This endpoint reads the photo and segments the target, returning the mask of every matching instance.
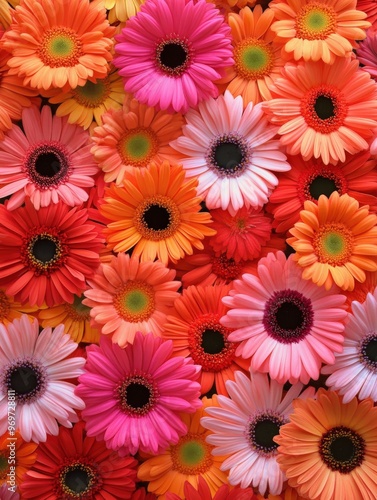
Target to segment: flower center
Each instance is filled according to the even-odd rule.
[[[229,260],[223,252],[220,256],[216,256],[212,257],[212,271],[216,276],[229,282],[239,277],[242,271],[243,267],[242,263],[237,263],[231,258]]]
[[[0,484],[2,484],[7,478],[7,473],[9,469],[8,459],[5,455],[1,454],[0,455]]]
[[[272,49],[265,41],[251,38],[238,42],[234,49],[235,69],[238,75],[243,78],[249,80],[255,80],[269,74],[273,68],[274,58]]]
[[[183,74],[189,66],[192,58],[192,52],[189,41],[187,39],[183,39],[175,35],[170,35],[169,39],[163,40],[157,44],[156,51],[156,63],[158,68],[167,75],[177,77]]]
[[[79,59],[83,54],[82,43],[74,30],[64,27],[55,27],[46,31],[42,39],[39,49],[38,54],[44,65],[54,68],[59,67],[71,67],[76,65],[79,63]]]
[[[360,361],[369,369],[375,373],[377,373],[377,333],[371,333],[361,340],[359,347],[359,351]]]
[[[338,223],[329,223],[324,225],[315,233],[313,240],[313,248],[319,262],[323,263],[327,263],[333,266],[341,266],[348,262],[352,254],[354,237],[351,231],[342,224]]]
[[[319,446],[319,452],[322,459],[329,469],[345,474],[349,473],[363,462],[365,451],[365,440],[357,433],[351,429],[343,426],[339,426],[331,429],[322,436]]]
[[[171,457],[173,465],[173,469],[185,475],[196,475],[205,473],[212,466],[213,460],[211,454],[212,447],[205,442],[204,435],[189,433],[180,439],[177,445],[171,446]]]
[[[303,202],[306,200],[317,201],[322,194],[329,198],[332,192],[336,191],[341,195],[347,193],[347,182],[339,168],[336,172],[331,170],[319,167],[314,169],[312,172],[304,172],[299,181],[299,188],[298,193],[301,201]]]
[[[206,159],[208,167],[221,177],[237,177],[241,175],[247,167],[249,159],[249,156],[247,144],[244,139],[236,134],[225,134],[214,139],[211,144],[206,155]]]
[[[16,361],[5,368],[4,373],[3,385],[5,386],[6,391],[11,390],[15,391],[15,396],[18,404],[30,403],[36,400],[46,390],[46,373],[44,368],[37,360],[26,358],[25,359]]]
[[[156,385],[152,379],[147,375],[144,374],[140,375],[135,375],[127,377],[116,389],[118,402],[120,407],[123,412],[135,417],[140,417],[151,411],[154,407],[158,399],[159,395]]]
[[[266,457],[272,456],[277,454],[277,450],[278,444],[273,441],[273,438],[279,434],[280,428],[283,424],[287,422],[283,417],[278,414],[275,414],[273,411],[267,410],[252,416],[246,429],[246,436],[252,448],[256,450],[261,454]]]
[[[310,332],[312,327],[314,314],[310,299],[306,298],[302,294],[295,290],[288,289],[275,292],[266,303],[264,312],[263,323],[267,333],[276,340],[284,344],[297,343],[304,339]]]
[[[336,26],[336,14],[332,7],[318,2],[309,2],[308,4],[301,8],[296,17],[296,38],[311,40],[324,40],[331,34],[335,32]]]
[[[60,268],[61,264],[65,261],[67,253],[67,247],[64,243],[64,238],[57,234],[57,229],[44,227],[34,228],[24,240],[23,246],[21,250],[21,255],[24,265],[32,269],[37,276],[43,274],[48,275]]]
[[[114,298],[114,306],[121,317],[126,321],[134,323],[148,320],[155,310],[155,294],[152,286],[142,281],[134,281],[130,280],[118,291]]]
[[[111,88],[108,77],[104,79],[98,79],[96,83],[92,82],[88,80],[84,86],[77,86],[73,91],[73,96],[77,103],[87,108],[96,108],[103,104],[108,97],[111,91]]]
[[[92,498],[92,496],[100,487],[101,482],[95,469],[85,464],[79,462],[75,462],[62,468],[59,474],[59,489],[62,493],[62,497],[69,499]]]
[[[147,128],[138,127],[140,128],[133,129],[127,132],[121,138],[118,143],[118,151],[124,163],[139,167],[146,166],[156,154],[158,149],[158,143],[157,138],[154,132]]]
[[[23,170],[34,184],[41,190],[45,190],[57,187],[68,179],[71,172],[71,166],[70,156],[65,146],[55,141],[51,141],[29,148],[24,161]]]
[[[65,311],[69,318],[70,318],[74,321],[81,321],[90,320],[90,308],[82,303],[82,301],[86,297],[82,295],[81,297],[75,296],[73,304],[65,303],[64,306]]]
[[[146,239],[157,241],[164,239],[173,235],[179,226],[180,222],[180,213],[178,207],[171,198],[161,195],[157,195],[143,201],[137,208],[135,212],[134,224],[138,232]]]
[[[7,319],[8,316],[11,309],[10,303],[9,299],[3,290],[0,290],[0,322],[3,323],[5,319]]]
[[[303,98],[301,102],[301,112],[308,126],[313,128],[315,131],[327,134],[337,130],[342,125],[347,114],[348,109],[344,95],[336,87],[329,85],[323,85],[310,89]]]

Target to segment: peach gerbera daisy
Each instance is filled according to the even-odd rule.
[[[342,2],[335,0],[275,0],[269,4],[277,19],[270,28],[277,34],[278,40],[283,43],[283,51],[288,54],[296,60],[300,59],[317,61],[321,59],[326,63],[334,63],[336,56],[351,57],[352,49],[357,46],[355,41],[364,39],[366,35],[365,30],[370,27],[370,23],[366,20],[367,14],[361,11],[356,10],[356,0],[346,0]]]
[[[281,143],[287,147],[287,153],[294,155],[300,153],[305,160],[321,157],[325,164],[346,160],[345,151],[353,154],[369,148],[367,140],[371,138],[377,125],[377,83],[371,79],[369,74],[359,69],[358,61],[339,57],[331,66],[321,61],[315,62],[311,61],[297,65],[289,64],[282,70],[283,77],[276,80],[270,89],[273,99],[262,103],[263,108],[270,116],[271,122],[280,125],[279,131]]]
[[[300,213],[300,219],[289,232],[293,235],[286,240],[296,252],[294,258],[300,266],[304,267],[302,277],[311,280],[319,285],[329,289],[334,281],[342,290],[354,290],[355,281],[364,282],[366,278],[365,271],[377,271],[377,248],[376,244],[377,232],[377,215],[369,213],[368,207],[359,207],[358,201],[346,194],[340,195],[335,191],[328,197],[321,195],[318,200],[318,204],[308,200],[304,204],[304,209]]]
[[[87,0],[70,0],[69,5],[63,0],[29,0],[21,3],[14,12],[12,22],[8,30],[2,38],[3,47],[13,55],[8,62],[9,74],[24,77],[24,84],[35,88],[47,90],[52,87],[61,87],[75,88],[79,85],[84,85],[88,79],[104,78],[109,70],[108,62],[112,59],[111,50],[113,43],[112,37],[115,31],[106,18],[106,11],[93,5]]]

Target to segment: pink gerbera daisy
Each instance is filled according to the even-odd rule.
[[[87,348],[87,356],[86,373],[80,377],[76,393],[83,398],[87,408],[81,413],[86,423],[87,434],[106,441],[107,447],[127,453],[135,453],[139,450],[155,454],[173,444],[188,430],[179,416],[179,412],[192,413],[201,406],[200,396],[200,385],[198,379],[200,367],[194,364],[192,358],[172,357],[173,343],[156,337],[151,333],[144,335],[138,331],[133,344],[129,344],[123,349],[106,337],[102,337],[100,346],[92,345]]]
[[[224,210],[229,210],[232,214],[244,206],[258,208],[267,202],[269,194],[277,184],[277,179],[273,172],[289,171],[290,167],[280,149],[279,141],[273,140],[278,128],[269,124],[260,104],[254,105],[250,102],[244,111],[241,95],[235,98],[227,91],[216,99],[209,99],[200,104],[198,110],[189,110],[185,117],[187,123],[183,128],[183,136],[169,144],[184,155],[180,161],[183,165],[187,177],[195,177],[199,181],[198,194],[204,198],[208,209],[220,208]]]
[[[275,255],[271,253],[258,262],[258,276],[244,274],[241,279],[233,282],[233,290],[222,300],[230,309],[220,322],[225,326],[235,329],[228,337],[230,341],[241,342],[236,351],[236,355],[241,355],[245,358],[251,357],[251,369],[266,373],[281,383],[288,381],[293,384],[299,381],[306,384],[311,378],[318,379],[322,362],[333,363],[335,359],[334,352],[342,352],[344,324],[347,313],[344,305],[346,297],[331,290],[327,291],[311,282],[302,279],[302,271],[290,256],[287,260],[283,252],[278,251]]]
[[[0,184],[4,185],[0,190],[0,198],[11,195],[7,208],[11,210],[21,206],[24,202],[27,195],[36,209],[47,206],[52,203],[56,204],[60,200],[70,206],[80,205],[88,199],[87,188],[94,186],[93,176],[100,170],[90,152],[89,133],[78,126],[69,124],[66,117],[60,118],[52,115],[51,109],[47,106],[43,106],[41,113],[36,107],[26,108],[22,114],[22,122],[23,130],[15,124],[10,131],[5,134],[5,138],[0,144]]]
[[[75,411],[85,408],[82,399],[74,394],[74,385],[66,380],[77,377],[82,374],[85,361],[84,357],[70,356],[77,348],[77,344],[71,340],[69,335],[64,333],[63,324],[54,329],[44,328],[39,335],[39,326],[36,318],[32,323],[26,314],[6,326],[0,323],[0,435],[6,432],[8,425],[6,416],[9,409],[10,394],[15,404],[15,418],[18,429],[24,441],[45,442],[48,434],[57,435],[59,430],[58,423],[66,427],[72,427],[72,422],[79,421]]]
[[[140,102],[166,110],[185,113],[189,107],[195,107],[201,100],[218,95],[218,90],[213,82],[223,76],[226,67],[233,64],[230,28],[214,4],[201,0],[148,0],[137,14],[129,20],[120,34],[116,38],[114,65],[120,69],[119,74],[124,77],[126,91],[133,93]]]

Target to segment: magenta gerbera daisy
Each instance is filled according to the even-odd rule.
[[[332,289],[328,291],[302,278],[302,271],[290,256],[287,260],[283,252],[279,251],[264,258],[258,262],[257,276],[245,273],[241,279],[233,281],[233,288],[223,300],[230,309],[220,322],[227,327],[235,329],[228,337],[230,341],[241,342],[236,351],[236,355],[241,355],[245,358],[251,357],[251,369],[266,373],[281,383],[299,381],[306,384],[311,378],[318,379],[322,362],[333,363],[335,359],[334,352],[342,352],[344,324],[347,313],[344,305],[346,297],[337,293]]]
[[[201,0],[148,0],[136,15],[127,21],[125,28],[116,38],[114,65],[119,68],[119,74],[125,79],[125,90],[134,94],[140,102],[165,110],[185,113],[189,107],[195,107],[201,100],[217,96],[219,91],[213,82],[223,76],[226,67],[233,64],[230,28],[214,4]]]
[[[6,417],[10,399],[15,403],[15,418],[17,427],[24,441],[45,442],[48,434],[57,435],[59,430],[58,423],[66,427],[72,427],[72,422],[78,422],[78,417],[75,410],[81,410],[85,407],[82,399],[74,394],[75,385],[67,380],[77,377],[82,374],[85,361],[84,357],[72,356],[78,345],[64,331],[63,324],[54,329],[44,328],[39,335],[39,326],[36,318],[32,323],[27,315],[23,315],[20,319],[16,319],[5,327],[0,323],[0,435],[7,431],[8,421]]]
[[[66,117],[60,118],[52,115],[51,109],[45,105],[41,111],[34,107],[24,109],[22,115],[22,129],[15,125],[5,136],[4,140],[0,144],[0,184],[4,185],[0,190],[0,198],[11,195],[7,208],[11,210],[22,205],[27,195],[36,209],[47,206],[60,200],[70,206],[80,205],[89,198],[87,188],[94,186],[94,177],[99,169],[90,152],[89,133],[78,126],[69,124]]]
[[[106,337],[101,338],[100,346],[92,345],[87,348],[86,373],[80,377],[76,393],[83,398],[87,408],[81,413],[85,421],[88,435],[106,441],[107,447],[127,453],[135,454],[138,450],[155,454],[172,444],[176,444],[181,436],[187,432],[187,428],[179,416],[179,412],[190,413],[201,407],[200,394],[200,385],[198,381],[200,367],[194,364],[192,358],[172,357],[173,349],[173,341],[164,341],[151,333],[144,335],[137,331],[133,344],[129,344],[123,349]]]

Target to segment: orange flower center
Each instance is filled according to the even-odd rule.
[[[100,79],[95,83],[88,80],[84,86],[77,86],[73,91],[73,96],[77,103],[83,106],[83,107],[92,109],[98,107],[105,102],[109,95],[111,91],[111,86],[109,81],[109,77],[104,79]]]
[[[347,114],[348,107],[344,95],[335,86],[327,85],[320,85],[309,90],[303,98],[301,102],[301,113],[309,127],[311,127],[317,132],[328,134],[339,129],[342,125]]]
[[[177,230],[180,224],[181,218],[179,209],[175,202],[169,197],[161,195],[156,195],[146,199],[137,207],[133,221],[135,228],[143,238],[154,241],[159,241],[167,238],[173,235]]]
[[[123,163],[132,165],[136,167],[146,167],[148,164],[157,153],[158,149],[158,142],[156,134],[150,128],[139,127],[128,131],[121,137],[118,143],[118,151],[122,159]]]
[[[74,30],[64,27],[55,27],[46,31],[42,39],[38,54],[43,63],[51,68],[64,67],[73,67],[79,63],[79,59],[83,54],[82,43]]]
[[[117,388],[117,397],[122,411],[134,417],[140,417],[151,411],[157,402],[159,395],[156,385],[152,379],[146,374],[128,376]]]
[[[344,224],[338,223],[329,223],[323,225],[316,233],[313,239],[313,243],[314,251],[320,263],[327,263],[332,266],[341,266],[348,262],[352,254],[354,242],[354,238],[353,234]]]
[[[2,323],[8,316],[11,308],[9,299],[3,290],[0,290],[0,322]]]
[[[134,281],[130,280],[118,291],[114,298],[113,304],[118,313],[125,321],[134,323],[148,320],[155,310],[155,294],[152,286],[142,281]]]
[[[191,63],[192,55],[192,50],[190,46],[190,42],[185,38],[182,38],[174,34],[170,34],[168,38],[162,40],[157,44],[156,51],[156,65],[162,72],[172,77],[179,77],[185,72]]]
[[[195,475],[202,474],[209,470],[213,463],[213,460],[211,454],[213,447],[206,443],[204,435],[189,433],[180,439],[177,445],[171,446],[171,457],[173,465],[173,469],[185,475]]]
[[[272,49],[266,41],[257,39],[249,38],[239,42],[234,49],[235,70],[239,76],[247,80],[256,80],[262,78],[267,75],[272,71],[274,63],[274,57]]]
[[[301,39],[310,40],[323,40],[336,31],[336,21],[337,17],[333,8],[325,4],[314,1],[315,2],[310,2],[301,8],[296,17],[296,37]]]
[[[331,429],[322,436],[319,446],[319,452],[322,459],[329,469],[340,472],[342,474],[347,474],[363,463],[365,452],[365,440],[356,431],[344,426],[338,426]]]

